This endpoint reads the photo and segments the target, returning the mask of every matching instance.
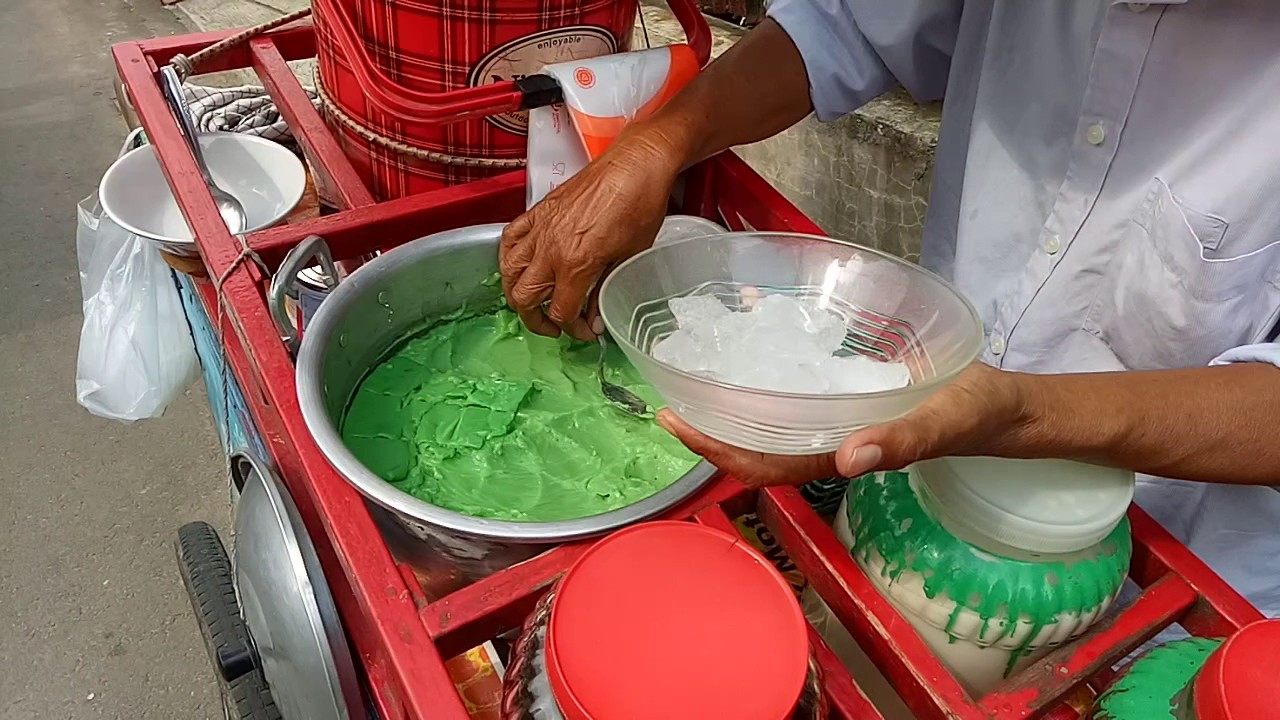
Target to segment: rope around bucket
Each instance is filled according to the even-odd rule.
[[[361,124],[336,105],[323,87],[317,66],[313,71],[313,79],[314,91],[319,99],[324,110],[344,128],[371,143],[388,150],[432,163],[461,167],[484,169],[518,169],[526,166],[525,159],[505,159],[481,158],[451,155],[412,146],[385,136]]]
[[[525,168],[525,159],[500,159],[459,156],[419,148],[381,134],[361,124],[337,106],[322,86],[317,65],[313,73],[314,91],[321,102],[322,109],[341,126],[370,143],[389,151],[424,161],[447,166],[499,170]],[[313,11],[308,7],[244,30],[209,46],[189,56],[177,54],[169,62],[176,70],[180,80],[184,81],[204,63],[230,49],[257,37],[311,15]]]

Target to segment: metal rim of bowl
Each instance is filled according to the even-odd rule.
[[[155,154],[155,144],[149,143],[133,149],[122,155],[106,170],[99,184],[98,200],[104,211],[116,225],[130,233],[151,241],[195,250],[198,247],[194,237],[186,239],[167,237],[140,229],[118,218],[103,197],[103,188],[107,187],[109,180],[127,158],[137,153],[149,152]],[[269,146],[286,154],[302,169],[303,181],[298,187],[294,197],[284,196],[285,202],[279,215],[256,225],[246,228],[242,234],[247,234],[270,227],[278,223],[297,207],[306,191],[306,168],[293,152],[279,143],[254,135],[221,131],[200,132],[200,137],[211,136],[224,136],[237,138],[249,143]],[[165,183],[171,195],[173,191],[166,178]]]
[[[645,250],[618,264],[600,284],[600,296],[604,298],[616,276],[647,252],[664,250],[687,243],[706,241],[713,238],[727,242],[742,238],[781,237],[818,241],[851,247],[907,268],[931,278],[957,297],[979,331],[961,350],[960,357],[965,360],[955,368],[924,381],[893,390],[859,393],[807,394],[765,390],[727,383],[684,371],[659,360],[632,342],[627,328],[618,328],[602,310],[601,317],[611,337],[618,343],[649,357],[665,369],[698,383],[766,398],[779,398],[809,400],[821,398],[846,399],[875,398],[893,396],[905,390],[917,391],[932,388],[950,381],[980,356],[983,344],[982,321],[975,307],[953,284],[931,271],[885,252],[835,238],[804,233],[781,231],[744,231],[685,238]]]
[[[585,538],[656,516],[695,494],[719,471],[709,463],[702,460],[673,483],[646,498],[613,511],[583,518],[554,521],[517,521],[481,518],[452,511],[429,503],[400,490],[367,469],[347,448],[326,410],[319,383],[303,382],[304,377],[321,378],[326,341],[342,316],[344,306],[378,284],[377,280],[404,265],[412,265],[422,254],[433,255],[455,247],[494,244],[505,224],[490,224],[443,232],[414,240],[368,262],[337,286],[321,305],[304,336],[297,358],[295,379],[300,408],[307,427],[331,465],[363,495],[387,509],[442,528],[492,540],[524,544],[556,543]]]

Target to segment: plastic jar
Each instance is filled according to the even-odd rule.
[[[1146,652],[1128,666],[1096,700],[1092,716],[1096,720],[1280,720],[1280,663],[1276,659],[1276,649],[1280,644],[1280,620],[1264,620],[1247,626],[1226,640],[1193,638],[1171,642]]]
[[[981,697],[1006,677],[1053,648],[1084,633],[1111,606],[1127,574],[1132,548],[1126,511],[1133,494],[1133,474],[1067,462],[998,460],[989,458],[948,458],[913,465],[907,472],[876,473],[851,482],[834,524],[836,535],[884,596],[898,609],[972,696]],[[804,599],[807,615],[854,673],[865,660],[845,629],[811,591]]]
[[[815,720],[827,716],[815,663],[811,662],[805,622],[793,592],[781,575],[742,539],[709,527],[683,522],[651,522],[618,531],[589,549],[540,601],[513,647],[504,680],[503,720],[629,720],[633,718],[731,718],[738,720]]]

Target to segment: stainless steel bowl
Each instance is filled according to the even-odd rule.
[[[490,303],[501,298],[501,288],[483,282],[498,270],[498,248],[502,225],[482,225],[436,234],[406,244],[367,263],[336,287],[323,303],[305,331],[297,359],[296,378],[302,415],[318,446],[341,475],[375,505],[386,510],[395,523],[448,559],[468,579],[477,579],[531,557],[556,544],[595,536],[657,515],[695,493],[714,475],[715,469],[704,461],[662,491],[632,505],[593,517],[553,522],[518,522],[473,517],[432,505],[395,488],[366,468],[343,444],[337,426],[357,384],[396,342],[431,318],[438,318],[466,304]]]

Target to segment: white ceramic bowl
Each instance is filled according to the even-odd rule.
[[[650,248],[619,265],[601,285],[600,310],[605,326],[640,372],[680,417],[709,436],[739,447],[766,453],[801,455],[833,451],[853,430],[901,417],[933,394],[978,356],[984,334],[976,310],[946,281],[916,265],[884,253],[828,238],[788,233],[747,232],[686,239]],[[780,293],[813,300],[842,316],[846,325],[845,350],[884,361],[903,362],[911,372],[911,383],[901,389],[880,392],[823,395],[774,392],[733,385],[682,371],[649,355],[654,345],[676,328],[666,301],[679,296],[710,293],[732,308],[747,305],[749,296]]]
[[[213,179],[242,203],[247,219],[246,233],[269,227],[283,220],[301,199],[306,187],[306,172],[303,164],[291,150],[277,143],[255,136],[230,133],[203,133],[199,139]],[[196,245],[163,173],[153,145],[146,145],[129,152],[117,160],[106,172],[99,187],[100,202],[107,215],[119,226],[133,233],[156,242],[162,250],[178,255],[197,255]]]

